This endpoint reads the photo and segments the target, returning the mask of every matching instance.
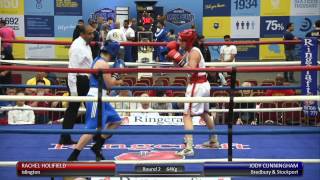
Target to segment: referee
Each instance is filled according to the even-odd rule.
[[[90,26],[79,26],[80,36],[74,40],[69,50],[69,68],[77,68],[90,69],[93,61],[91,48],[90,47],[90,43],[94,36],[94,29]],[[89,75],[84,73],[68,73],[68,82],[69,94],[72,96],[86,96],[88,92],[89,88]],[[72,129],[75,123],[81,102],[69,102],[69,105],[65,113],[63,123],[63,129]],[[70,134],[62,134],[59,141],[59,144],[66,144],[64,145],[72,144],[76,144],[76,142],[72,141]]]

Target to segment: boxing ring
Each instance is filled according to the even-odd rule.
[[[180,126],[121,126],[116,130],[84,130],[83,125],[79,124],[72,130],[62,130],[61,125],[36,125],[0,126],[0,179],[23,179],[16,177],[15,168],[17,161],[65,161],[74,146],[57,144],[59,138],[58,134],[65,133],[74,134],[76,140],[80,135],[85,133],[98,134],[113,134],[112,138],[107,141],[103,148],[107,162],[111,161],[119,165],[119,174],[134,170],[134,164],[185,164],[187,171],[196,170],[200,171],[204,162],[228,162],[293,161],[304,162],[304,176],[298,179],[313,179],[320,176],[320,127],[298,126],[252,126],[248,125],[240,126],[233,125],[232,121],[228,120],[228,125],[218,125],[214,131],[208,130],[204,127],[196,125],[194,131],[186,131]],[[20,100],[45,101],[95,101],[99,103],[104,102],[200,102],[221,103],[229,103],[229,109],[212,109],[211,112],[228,112],[228,119],[234,119],[234,112],[248,111],[252,112],[269,111],[301,111],[301,108],[283,108],[277,109],[273,108],[257,109],[236,109],[233,103],[252,102],[287,102],[320,101],[320,97],[316,95],[310,96],[289,96],[267,97],[263,96],[251,97],[234,97],[233,91],[245,89],[255,89],[255,87],[236,87],[236,74],[243,72],[249,73],[268,72],[303,71],[320,71],[320,66],[302,66],[292,63],[290,67],[273,66],[263,67],[257,66],[249,67],[245,65],[241,66],[223,67],[199,69],[161,68],[137,68],[100,70],[74,69],[51,67],[15,66],[0,66],[0,70],[55,72],[65,73],[69,72],[86,73],[96,73],[100,76],[104,73],[129,73],[146,72],[157,73],[164,72],[168,73],[215,72],[231,72],[231,87],[212,87],[213,90],[227,90],[231,93],[229,97],[209,97],[204,98],[196,97],[191,98],[181,97],[103,97],[100,93],[99,97],[76,97],[70,96],[66,97],[56,96],[0,96],[0,101],[15,101]],[[175,152],[183,148],[182,140],[183,134],[194,134],[195,156],[191,157],[182,157],[175,155]],[[219,134],[220,148],[204,148],[200,144],[207,140],[208,134]],[[185,90],[185,87],[129,87],[125,86],[114,88],[119,90],[124,89],[140,90],[161,89]],[[91,161],[95,158],[90,149],[92,144],[88,144],[80,156],[80,161]],[[256,89],[288,89],[292,87],[256,87]],[[38,110],[63,111],[63,108],[34,108]],[[256,177],[234,177],[231,179],[256,179]],[[145,112],[170,112],[170,110],[149,110]],[[294,177],[272,177],[276,179],[288,179]],[[118,111],[135,112],[135,109],[123,110]],[[66,88],[62,86],[53,86],[50,88]],[[101,128],[101,117],[98,122]],[[45,86],[36,88],[49,88]],[[284,43],[282,41],[273,43]],[[20,86],[25,88],[30,86]],[[7,85],[2,87],[11,87]],[[18,87],[20,85],[11,85]],[[49,179],[41,178],[36,179]]]

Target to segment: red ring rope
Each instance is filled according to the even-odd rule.
[[[313,70],[318,71],[320,70],[320,66],[295,66],[285,67],[273,66],[263,67],[257,66],[259,67],[237,67],[236,70],[238,72],[285,72],[302,71],[308,71]]]
[[[135,73],[140,72],[161,73],[165,73],[163,72],[172,73],[181,73],[204,72],[231,72],[233,68],[229,67],[219,67],[215,68],[125,68],[121,69],[117,68],[101,70],[105,73]],[[24,71],[47,72],[54,72],[77,73],[96,73],[100,70],[96,69],[91,69],[69,68],[46,67],[37,66],[39,67],[21,66],[0,66],[0,70]],[[287,67],[271,66],[266,67],[234,67],[237,72],[278,72],[301,71],[305,71],[309,70],[320,71],[320,66],[293,66]]]
[[[165,72],[172,73],[182,73],[203,72],[231,72],[231,67],[222,67],[218,68],[121,68],[117,68],[101,70],[105,73],[131,73],[144,72],[161,73]],[[89,69],[73,68],[69,68],[47,67],[43,67],[39,66],[35,67],[25,66],[0,66],[0,70],[22,71],[26,71],[47,72],[58,72],[63,73],[61,72],[70,73],[96,73],[100,70],[96,69]]]
[[[257,45],[276,44],[297,44],[301,43],[301,40],[291,40],[289,41],[247,41],[227,42],[205,42],[204,44],[207,46],[213,46],[232,45]],[[7,43],[15,43],[34,44],[43,44],[62,45],[71,45],[71,41],[65,41],[45,40],[7,40],[3,39],[2,42]],[[121,42],[120,45],[125,46],[164,46],[168,43],[166,42]],[[91,42],[92,45],[96,45],[94,44],[99,43],[101,42]]]

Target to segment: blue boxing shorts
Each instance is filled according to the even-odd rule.
[[[102,105],[102,128],[104,128],[106,124],[111,123],[120,123],[122,119],[109,102],[103,102]],[[88,129],[96,129],[98,126],[98,113],[97,102],[86,102],[86,124],[85,128]]]

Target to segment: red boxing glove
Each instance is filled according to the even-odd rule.
[[[175,50],[179,50],[179,44],[175,41],[171,41],[167,43],[167,47],[168,51],[175,49]]]
[[[182,67],[186,64],[186,60],[185,59],[180,53],[180,52],[175,49],[173,49],[169,51],[167,55],[167,58],[174,61],[175,63],[181,67]]]

